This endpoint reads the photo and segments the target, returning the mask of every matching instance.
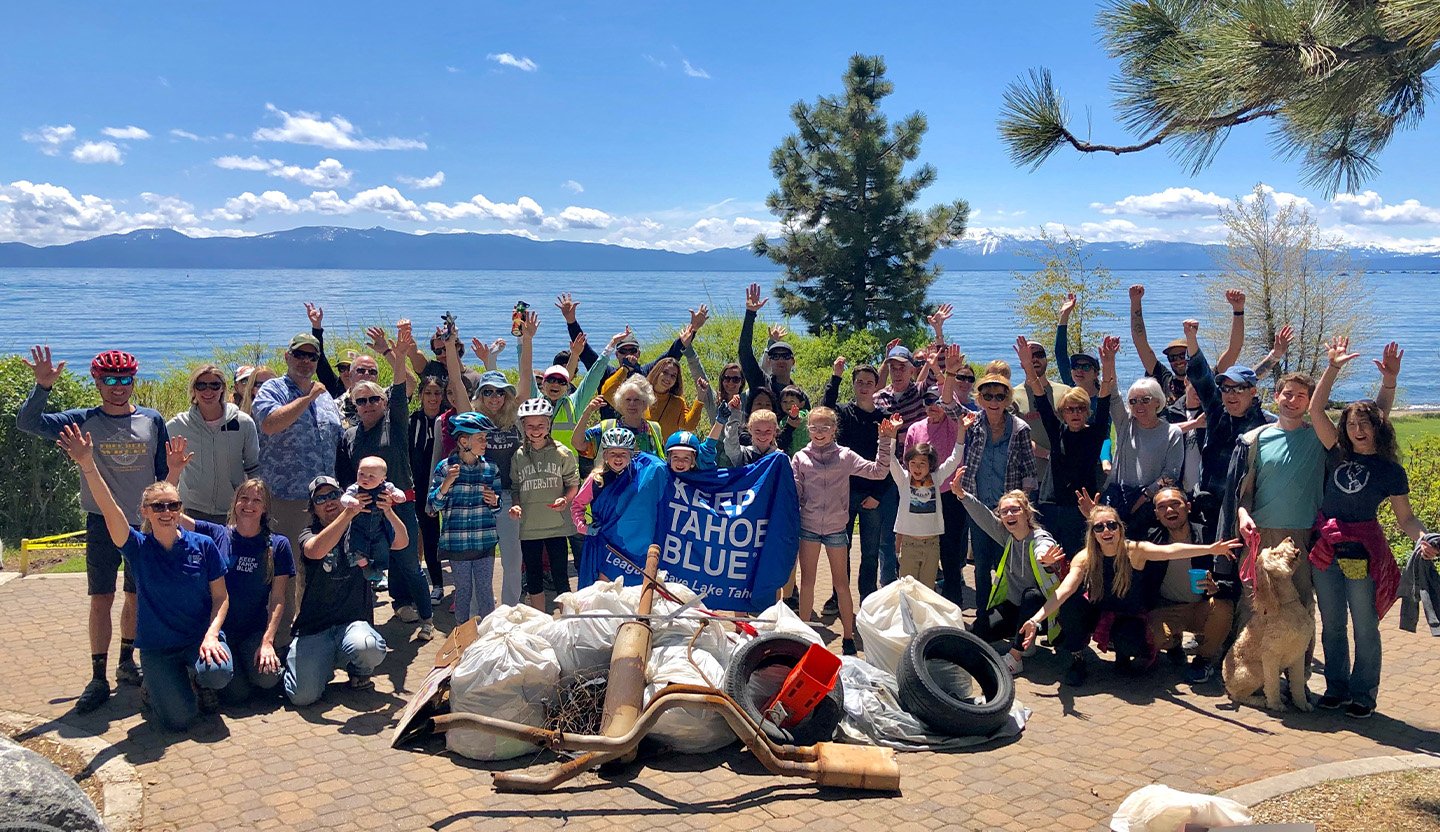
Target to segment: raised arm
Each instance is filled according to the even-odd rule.
[[[308,539],[303,547],[303,556],[308,559],[317,560],[321,559],[338,545],[349,525],[363,508],[359,506],[346,506],[336,518],[318,533]]]
[[[1388,419],[1393,404],[1397,386],[1397,381],[1400,370],[1404,352],[1396,342],[1391,342],[1383,348],[1382,358],[1373,360],[1381,374],[1381,384],[1376,396],[1376,404]]]
[[[568,333],[574,344],[574,339],[583,334],[583,330],[577,322],[576,315],[579,303],[573,300],[571,293],[563,293],[557,297],[556,308],[560,310],[563,318],[566,322]],[[588,368],[593,368],[598,354],[586,343],[582,343],[578,359]]]
[[[34,374],[35,384],[30,393],[22,404],[16,416],[17,427],[23,432],[49,439],[58,439],[61,431],[65,426],[76,424],[81,411],[66,411],[59,413],[46,413],[45,409],[51,390],[62,374],[66,361],[53,363],[50,347],[37,345],[31,348],[32,361],[21,360]]]
[[[330,363],[324,346],[323,309],[317,305],[305,302],[305,306],[309,320],[312,326],[311,333],[318,341],[319,358],[316,369],[316,377],[326,388],[332,396],[337,397],[345,392],[344,386]]]
[[[572,435],[572,446],[578,453],[599,456],[586,435],[588,429],[597,411],[605,404],[605,400],[599,396],[595,396],[587,405],[580,415]]]
[[[452,328],[440,332],[440,336],[445,345],[445,362],[447,370],[447,398],[457,414],[473,410],[473,405],[468,391],[465,386],[463,376],[464,368],[457,348],[460,342],[458,332]]]
[[[1234,558],[1233,550],[1244,545],[1237,539],[1219,541],[1212,544],[1177,543],[1165,545],[1151,543],[1147,541],[1127,541],[1129,554],[1133,567],[1142,568],[1147,562],[1177,560],[1210,555]]]
[[[1056,368],[1063,383],[1070,386],[1075,386],[1069,359],[1068,330],[1068,324],[1077,300],[1076,294],[1070,292],[1061,306],[1057,322],[1054,351]]]
[[[1143,316],[1142,301],[1145,290],[1143,285],[1136,284],[1129,287],[1130,309],[1130,328],[1132,341],[1142,364],[1142,368],[1147,374],[1157,365],[1156,357],[1149,343]]]
[[[746,290],[746,309],[739,338],[738,351],[738,358],[749,389],[755,390],[765,386],[764,374],[760,367],[753,350],[753,340],[755,319],[759,311],[769,300],[761,296],[761,290],[758,283],[752,283]]]
[[[538,329],[538,312],[527,312],[521,323],[521,329],[519,337],[519,363],[518,400],[523,402],[531,398],[534,387],[533,350],[533,342]]]
[[[846,368],[847,360],[844,355],[836,357],[832,363],[832,374],[827,380],[822,401],[823,406],[833,409],[839,408],[839,392],[844,372]]]
[[[1293,326],[1286,325],[1276,333],[1272,349],[1260,362],[1255,368],[1257,379],[1263,379],[1278,367],[1286,354],[1294,333]]]
[[[728,404],[729,414],[724,425],[722,446],[728,460],[734,465],[738,464],[741,457],[741,447],[740,438],[744,424],[743,406],[738,395],[732,397]]]
[[[60,431],[57,443],[77,465],[105,519],[106,527],[112,542],[117,548],[122,547],[128,542],[131,529],[123,511],[116,502],[108,485],[100,474],[94,460],[92,438],[90,432],[83,432],[75,425],[65,425]]]
[[[687,344],[683,353],[689,370],[699,393],[698,397],[708,418],[714,421],[717,406],[715,389],[710,383],[702,365],[694,349],[693,343]]]
[[[1234,364],[1238,359],[1243,347],[1245,335],[1245,308],[1246,294],[1238,289],[1230,289],[1225,292],[1226,300],[1232,308],[1232,317],[1228,343],[1226,349],[1218,356],[1215,367],[1215,372],[1222,372]],[[1198,346],[1192,342],[1188,348],[1188,353],[1193,356],[1198,350]]]
[[[1309,412],[1316,435],[1327,450],[1333,448],[1338,441],[1338,430],[1327,414],[1327,407],[1334,383],[1343,367],[1358,356],[1358,353],[1349,353],[1349,338],[1345,336],[1336,336],[1330,340],[1327,346],[1328,363],[1310,399]]]
[[[1118,381],[1116,377],[1115,360],[1120,348],[1120,340],[1118,336],[1108,335],[1101,340],[1100,353],[1103,378],[1098,388],[1099,398],[1113,397],[1117,390]]]

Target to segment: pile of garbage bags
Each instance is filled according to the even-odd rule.
[[[837,705],[843,693],[843,712],[821,727],[822,738],[883,745],[904,750],[950,750],[1018,734],[1031,712],[1013,701],[1013,684],[993,650],[962,629],[959,608],[912,578],[902,578],[868,597],[856,618],[867,661],[845,656],[834,695]],[[625,586],[623,578],[559,595],[554,618],[527,606],[501,606],[478,623],[476,639],[464,651],[450,678],[450,711],[488,716],[544,728],[546,707],[564,680],[583,674],[601,674],[608,668],[618,628],[639,609],[640,586]],[[755,659],[756,649],[741,650],[762,634],[767,643],[794,642],[795,648],[778,652],[796,656],[821,637],[784,604],[776,604],[743,626],[714,619],[686,586],[668,581],[653,599],[651,653],[646,668],[645,704],[667,684],[695,684],[731,691],[778,688],[789,668]],[[647,737],[678,753],[708,754],[738,739],[719,711],[676,709],[663,713]],[[471,729],[446,731],[448,749],[477,760],[505,760],[536,751],[532,744]],[[751,654],[744,672],[755,676],[737,680],[736,652]],[[615,617],[570,617],[590,613]]]

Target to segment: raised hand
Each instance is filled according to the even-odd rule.
[[[1059,323],[1063,324],[1067,324],[1072,313],[1077,303],[1077,295],[1074,293],[1067,293],[1066,297],[1060,308],[1059,315]]]
[[[951,372],[958,372],[958,368],[966,365],[966,356],[961,350],[958,344],[951,344],[946,347],[947,353],[946,367]]]
[[[372,326],[365,330],[366,334],[370,339],[370,348],[378,355],[385,353],[390,347],[384,328]]]
[[[1286,325],[1275,335],[1273,347],[1273,352],[1277,359],[1285,355],[1293,338],[1294,330],[1292,326]]]
[[[961,465],[956,471],[954,475],[951,487],[952,494],[958,499],[963,499],[967,493],[963,486],[963,480],[968,466]]]
[[[901,345],[902,342],[900,338],[896,338],[888,342],[885,349],[885,355],[888,355],[889,351],[894,348]]]
[[[697,334],[710,317],[710,311],[708,305],[702,303],[697,311],[694,309],[688,310],[690,314],[690,326]]]
[[[521,324],[521,328],[520,337],[524,339],[533,339],[538,329],[539,324],[538,319],[538,312],[528,312],[523,317]]]
[[[627,324],[624,330],[612,336],[609,343],[608,349],[612,351],[624,340],[633,334],[633,328]]]
[[[757,312],[765,306],[770,298],[761,296],[761,286],[757,283],[753,283],[746,289],[746,308],[747,312]]]
[[[90,433],[82,431],[76,426],[72,424],[67,424],[61,428],[57,444],[66,454],[84,470],[87,462],[93,461],[93,441]]]
[[[688,324],[682,328],[677,337],[684,347],[688,347],[692,344],[697,332],[692,325]]]
[[[769,327],[768,336],[771,342],[782,341],[788,334],[788,330],[782,325],[776,324]]]
[[[1097,506],[1096,495],[1091,495],[1087,489],[1083,488],[1076,492],[1077,501],[1077,505],[1083,515],[1087,518]]]
[[[878,433],[882,437],[894,439],[903,423],[903,418],[898,414],[894,414],[888,419],[882,420],[878,426]]]
[[[1404,353],[1397,342],[1390,342],[1383,348],[1382,359],[1372,359],[1383,377],[1392,382],[1399,374]]]
[[[608,402],[603,396],[597,395],[591,400],[587,406],[587,410],[594,410],[598,411],[606,406]]]
[[[1331,339],[1327,346],[1327,354],[1330,366],[1338,370],[1360,355],[1356,353],[1349,353],[1349,337],[1341,335]]]
[[[570,347],[570,351],[572,355],[579,355],[586,347],[588,340],[587,336],[582,330],[571,342]]]
[[[182,436],[166,441],[166,457],[168,467],[172,470],[183,470],[193,458],[195,454],[187,451],[188,447],[188,440]]]
[[[576,319],[576,310],[578,307],[578,302],[573,301],[571,293],[563,293],[557,297],[557,302],[554,304],[560,311],[564,320],[568,323],[573,323]]]
[[[489,347],[477,337],[472,337],[471,342],[472,351],[476,358],[483,364],[488,364],[490,353]]]
[[[938,332],[943,330],[943,324],[953,316],[953,306],[949,303],[943,303],[926,319],[930,326]]]
[[[399,324],[396,343],[393,345],[396,353],[401,356],[410,355],[418,349],[408,320],[401,320]]]
[[[397,342],[402,341],[407,338],[413,341],[413,325],[411,320],[402,318],[397,321]]]
[[[960,432],[962,435],[978,421],[979,417],[977,412],[966,410],[961,414],[960,423]]]
[[[694,381],[697,389],[702,395],[711,389],[711,386],[706,378],[702,377],[697,377]]]
[[[847,360],[845,356],[839,354],[832,363],[832,374],[837,377],[843,376],[847,364]]]
[[[1132,304],[1140,302],[1143,298],[1145,291],[1144,285],[1139,284],[1129,286],[1128,291],[1129,298]]]
[[[742,405],[741,397],[737,394],[731,396],[727,404],[727,405],[732,412],[737,412],[741,409]]]
[[[1100,350],[1102,360],[1113,360],[1120,350],[1121,342],[1118,336],[1108,335],[1102,339]]]
[[[1200,324],[1198,320],[1194,319],[1187,319],[1182,322],[1182,326],[1184,333],[1187,338],[1194,336],[1198,336],[1198,332]]]
[[[1225,293],[1225,299],[1231,306],[1233,312],[1243,312],[1245,307],[1246,296],[1243,291],[1236,289],[1228,289]]]
[[[323,309],[317,305],[305,301],[304,305],[313,329],[319,329],[323,328]]]
[[[489,346],[489,351],[492,358],[498,357],[501,352],[503,352],[507,345],[506,338],[500,337],[491,342]]]
[[[46,389],[52,388],[66,365],[65,360],[53,365],[51,351],[49,346],[33,346],[31,352],[33,363],[21,358],[22,363],[33,372],[36,385]]]

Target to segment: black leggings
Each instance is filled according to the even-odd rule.
[[[422,510],[417,512],[417,518],[423,550],[424,560],[432,586],[438,588],[443,587],[443,576],[441,560],[438,551],[438,539],[440,531],[440,519]]]
[[[525,566],[525,591],[529,594],[541,594],[544,590],[543,582],[544,562],[548,554],[551,575],[558,593],[570,592],[569,579],[569,538],[561,536],[549,538],[520,541]]]
[[[1039,589],[1031,587],[1024,590],[1018,605],[1007,600],[989,610],[990,639],[1011,637],[1011,648],[1022,651],[1024,638],[1019,628],[1020,623],[1034,616],[1045,605],[1046,597]]]
[[[1089,643],[1104,611],[1099,606],[1089,603],[1078,591],[1061,605],[1059,612],[1059,620],[1064,648],[1072,653],[1084,650]],[[1115,613],[1110,632],[1110,641],[1116,657],[1141,658],[1147,654],[1147,622],[1143,616]]]

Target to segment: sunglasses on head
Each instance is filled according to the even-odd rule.
[[[481,396],[487,398],[498,396],[504,396],[505,391],[500,389],[489,387],[481,389]]]
[[[383,403],[386,399],[382,396],[375,395],[377,396],[361,397],[353,399],[354,403],[358,406],[365,406],[373,404]]]
[[[1132,406],[1148,404],[1154,401],[1154,397],[1149,395],[1143,395],[1145,396],[1134,397],[1127,400],[1128,404]]]
[[[1226,394],[1239,393],[1253,389],[1253,385],[1223,385],[1218,388],[1222,394]]]
[[[378,377],[378,368],[356,367],[353,371],[354,374],[359,375],[365,375]]]
[[[341,492],[337,490],[333,490],[326,493],[311,496],[311,502],[316,505],[337,500],[341,498]]]
[[[210,382],[202,381],[196,381],[192,388],[198,391],[219,391],[224,389],[225,383],[221,381],[214,381]]]
[[[1119,521],[1113,520],[1094,522],[1091,527],[1096,531],[1117,531],[1120,527]]]
[[[1007,397],[1005,393],[997,393],[983,392],[978,395],[983,400],[989,402],[1004,402]]]
[[[110,376],[101,376],[98,381],[106,386],[131,386],[134,382],[134,377],[130,375],[116,376],[112,375]]]
[[[174,501],[159,501],[147,503],[146,507],[153,511],[158,513],[171,512],[177,512],[181,511],[183,504],[180,500]]]
[[[291,350],[290,355],[298,360],[309,361],[318,361],[319,353],[317,352],[304,351],[304,352]]]

